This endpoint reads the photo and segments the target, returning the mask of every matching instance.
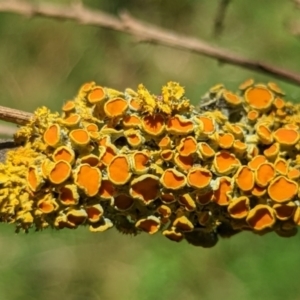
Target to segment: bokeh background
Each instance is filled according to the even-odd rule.
[[[86,300],[153,299],[202,299],[207,300],[226,299],[282,299],[289,300],[300,299],[299,269],[300,263],[300,235],[286,240],[271,233],[262,237],[246,233],[222,240],[212,249],[197,248],[184,242],[177,244],[171,242],[159,235],[151,236],[144,234],[134,237],[122,235],[113,229],[101,234],[90,233],[87,228],[57,231],[49,229],[43,232],[15,235],[13,226],[0,224],[0,300],[29,299]],[[214,60],[190,53],[150,44],[139,44],[127,35],[89,26],[82,26],[70,21],[57,21],[37,17],[31,19],[7,13],[0,13],[0,105],[31,111],[42,104],[57,111],[65,101],[73,97],[82,83],[93,80],[102,85],[122,90],[126,87],[136,88],[141,81],[154,93],[159,93],[161,86],[170,80],[177,81],[186,87],[187,95],[195,105],[210,86],[223,82],[230,90],[235,90],[242,81],[251,77],[258,81],[265,82],[275,79],[236,67],[222,64]],[[100,9],[115,15],[125,9],[138,18],[189,35],[195,36],[248,57],[300,72],[300,41],[289,32],[289,22],[300,17],[300,12],[291,1],[272,0],[231,1],[227,11],[222,34],[217,39],[213,34],[214,19],[219,1],[203,0],[199,1],[191,0],[107,0],[99,1],[87,0],[82,2],[93,9]],[[300,102],[300,87],[275,80],[287,93],[289,101]],[[49,2],[64,5],[72,2],[59,0]],[[39,4],[45,1],[32,1]]]

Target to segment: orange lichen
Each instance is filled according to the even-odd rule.
[[[88,216],[87,212],[83,209],[73,209],[69,211],[68,211],[66,215],[67,221],[73,225],[77,226],[83,224],[86,220]]]
[[[181,139],[180,143],[177,147],[177,150],[181,156],[189,156],[192,154],[196,152],[197,148],[197,141],[192,137],[188,137]]]
[[[174,117],[169,118],[168,122],[167,123],[167,130],[170,134],[179,135],[186,135],[192,132],[194,128],[194,125],[192,121],[183,117],[179,115],[175,115]]]
[[[117,155],[117,151],[116,147],[112,144],[108,144],[105,148],[105,150],[101,158],[101,162],[106,166],[108,166],[116,155]]]
[[[85,129],[75,129],[70,132],[69,136],[71,140],[74,144],[75,146],[79,146],[84,147],[88,145],[90,141],[90,137],[88,133]]]
[[[281,98],[276,98],[273,103],[274,106],[278,109],[283,109],[285,106],[285,101]]]
[[[253,79],[249,79],[243,82],[243,83],[239,85],[239,89],[241,90],[245,90],[250,87],[254,84],[254,80]]]
[[[259,231],[269,228],[271,228],[274,224],[276,220],[275,214],[273,209],[267,205],[261,204],[259,204],[249,211],[246,221],[254,230]]]
[[[231,183],[231,181],[229,177],[221,177],[219,178],[218,179],[218,184],[216,190],[214,190],[214,196],[212,200],[221,206],[225,206],[229,204],[229,199],[230,201],[229,194],[232,190]]]
[[[149,216],[149,217],[140,220],[134,225],[138,228],[150,234],[154,234],[155,233],[159,230],[160,226],[160,221],[157,217],[153,216]]]
[[[172,241],[178,242],[182,241],[184,237],[182,233],[180,232],[178,232],[173,229],[169,230],[164,230],[162,233],[163,235]]]
[[[248,162],[248,166],[253,170],[256,170],[262,163],[267,162],[267,158],[266,157],[262,155],[257,155],[259,156],[255,156],[252,160]]]
[[[72,165],[75,159],[75,154],[72,148],[66,146],[62,146],[56,149],[55,150],[52,156],[53,160],[56,162],[60,160],[63,160],[67,162]]]
[[[156,115],[149,115],[145,116],[142,120],[142,125],[145,132],[151,135],[156,136],[157,136],[161,135],[164,131],[165,127],[165,121],[163,116],[159,114],[154,114]]]
[[[190,169],[187,175],[187,181],[188,185],[196,189],[204,189],[208,187],[211,181],[212,177],[213,177],[211,172],[208,170],[204,168],[198,167],[194,167]]]
[[[197,120],[201,122],[201,124],[203,124],[202,134],[209,135],[214,133],[216,129],[215,124],[212,118],[211,117],[202,115],[203,116],[197,116],[196,119]]]
[[[166,169],[161,177],[160,181],[163,186],[168,189],[173,190],[177,190],[182,188],[186,185],[187,181],[186,177],[181,173],[174,169],[169,168],[171,169]]]
[[[113,204],[116,209],[120,211],[125,211],[129,209],[133,206],[134,202],[134,199],[128,195],[124,194],[120,194],[115,197],[114,198],[114,204]]]
[[[107,200],[111,200],[115,193],[115,189],[113,183],[107,179],[103,179],[101,183],[100,189],[99,190],[99,195],[102,199]]]
[[[79,165],[75,172],[74,177],[75,175],[75,182],[79,188],[83,190],[86,195],[90,197],[96,196],[98,192],[101,185],[102,175],[99,169],[95,167],[90,166],[89,164],[84,163],[80,165]]]
[[[219,136],[219,146],[224,149],[228,149],[232,147],[234,142],[234,136],[230,133],[221,133]]]
[[[223,91],[223,96],[227,103],[234,106],[239,105],[243,102],[242,101],[241,98],[237,95],[229,91],[225,91],[224,93]]]
[[[235,182],[236,180],[237,185],[242,191],[247,192],[251,191],[253,189],[255,182],[254,172],[247,166],[241,166],[237,172],[235,176],[236,177]]]
[[[278,203],[282,203],[287,202],[293,199],[297,193],[298,191],[298,184],[291,180],[285,178],[287,177],[282,176],[278,176],[271,182],[268,188],[268,193],[271,199],[276,202]]]
[[[87,226],[91,232],[102,232],[113,226],[122,233],[135,235],[142,231],[153,233],[160,231],[170,240],[179,241],[185,238],[190,244],[206,247],[213,247],[220,237],[228,237],[246,229],[261,234],[274,230],[279,236],[293,236],[300,224],[299,198],[300,162],[300,105],[287,102],[281,90],[274,83],[254,85],[253,79],[241,84],[239,93],[230,92],[222,85],[213,86],[202,98],[198,106],[193,106],[184,95],[184,88],[177,83],[170,82],[162,88],[161,94],[152,94],[141,84],[136,91],[127,88],[124,92],[98,86],[93,81],[82,86],[77,96],[64,104],[61,113],[52,113],[45,107],[37,109],[32,119],[15,134],[15,142],[21,147],[7,152],[6,161],[0,165],[0,222],[16,223],[16,231],[27,231],[32,227],[40,230],[49,227],[60,229]]]
[[[174,152],[175,151],[171,150],[166,149],[166,150],[161,151],[160,155],[163,160],[166,161],[172,161],[172,160],[174,156]]]
[[[48,177],[50,181],[54,184],[60,184],[64,182],[70,177],[72,169],[69,163],[63,160],[59,160],[61,161],[57,161],[53,166],[50,172]]]
[[[296,205],[294,202],[289,202],[287,203],[280,204],[276,203],[273,207],[274,211],[277,218],[278,219],[284,221],[292,217],[295,211],[297,206]]]
[[[141,134],[139,130],[129,129],[131,130],[128,130],[124,133],[126,138],[129,145],[133,147],[138,147],[142,145],[144,141],[144,139]]]
[[[288,162],[284,159],[282,158],[278,158],[280,159],[277,159],[274,163],[275,170],[279,173],[283,175],[287,175],[289,167],[289,166]]]
[[[89,154],[89,155],[82,156],[80,159],[81,164],[87,164],[93,167],[94,167],[98,166],[100,161],[98,156],[97,156],[93,154]]]
[[[192,196],[188,193],[179,196],[178,202],[183,206],[186,211],[194,211],[196,208],[196,204]]]
[[[132,163],[132,168],[134,173],[139,174],[144,174],[149,170],[149,166],[150,157],[148,152],[144,151],[137,151],[131,155],[132,159],[131,161]]]
[[[137,115],[133,114],[129,115],[127,115],[123,117],[123,126],[126,127],[130,128],[135,127],[139,127],[141,124],[141,120]]]
[[[188,156],[181,156],[182,155],[178,154],[179,153],[175,154],[174,161],[176,165],[177,165],[180,170],[185,171],[189,170],[193,165],[194,160],[192,155]]]
[[[274,97],[271,91],[270,91],[264,86],[260,85],[256,85],[256,86],[248,88],[245,92],[245,96],[244,94],[245,99],[251,108],[259,110],[265,110],[269,108],[272,104]]]
[[[256,110],[250,110],[247,114],[247,116],[248,120],[252,123],[253,121],[253,123],[257,121],[259,117],[259,112]]]
[[[95,204],[95,205],[86,207],[86,211],[89,222],[94,223],[98,222],[101,218],[104,212],[102,206],[99,204]]]
[[[157,176],[150,174],[146,174],[138,177],[132,180],[130,187],[130,194],[133,198],[138,199],[142,201],[146,204],[148,204],[156,199],[158,195],[159,189],[159,179]]]
[[[285,94],[277,84],[273,82],[268,82],[268,84],[267,85],[270,90],[277,94],[281,95],[281,96],[285,95]]]
[[[280,150],[280,146],[279,143],[273,143],[269,148],[265,149],[263,153],[264,155],[267,159],[272,161],[275,160],[278,155]]]
[[[178,231],[188,232],[193,230],[194,226],[190,220],[185,216],[184,215],[180,217],[179,217],[174,220],[173,225]]]
[[[56,147],[60,142],[61,136],[60,138],[61,132],[60,128],[57,124],[53,124],[48,127],[44,133],[43,138],[45,143],[50,146],[52,147]]]
[[[300,177],[300,170],[296,168],[291,168],[288,172],[287,177],[292,180],[298,180]]]
[[[40,175],[36,166],[30,166],[28,170],[27,178],[27,182],[30,189],[34,192],[38,191],[44,182],[43,178],[41,174]]]
[[[79,114],[72,114],[67,117],[63,119],[62,120],[62,124],[65,126],[69,127],[73,127],[78,125],[81,119],[81,118]]]
[[[265,195],[267,191],[266,187],[262,187],[256,184],[255,184],[252,190],[251,189],[251,193],[253,196],[260,197],[261,197]]]
[[[273,138],[271,130],[264,124],[258,124],[258,126],[256,128],[256,132],[260,142],[266,145],[268,145],[272,143],[273,142]]]
[[[108,177],[110,181],[117,185],[122,185],[127,183],[131,177],[132,174],[130,170],[130,166],[128,158],[126,155],[116,155],[111,161],[107,168]]]
[[[103,88],[99,86],[97,86],[93,88],[88,95],[87,98],[90,104],[96,104],[102,101],[106,98],[106,96],[105,92]]]
[[[276,174],[276,171],[273,164],[269,163],[263,163],[259,165],[255,172],[255,180],[257,185],[261,187],[265,187],[272,181]]]
[[[67,185],[62,186],[59,190],[59,198],[58,198],[62,204],[67,206],[72,205],[77,205],[79,201],[79,196],[76,185],[67,184]]]
[[[208,144],[204,142],[201,142],[198,144],[199,150],[204,159],[210,158],[214,157],[215,153],[215,152]]]
[[[241,196],[241,197],[233,199],[229,204],[227,208],[230,215],[231,216],[236,219],[241,219],[246,218],[250,209],[250,203],[249,198],[245,196]]]
[[[216,154],[213,163],[214,171],[218,174],[223,175],[227,175],[232,173],[240,166],[240,162],[235,156],[235,155],[230,153],[230,152],[225,151],[221,151],[217,153]]]
[[[47,214],[52,213],[55,209],[56,208],[53,202],[52,201],[41,199],[43,200],[38,201],[37,206],[40,211],[45,214]]]
[[[299,141],[300,135],[297,130],[293,129],[283,128],[278,128],[273,134],[274,138],[280,145],[287,146],[293,146]]]
[[[162,149],[169,149],[171,147],[172,143],[171,139],[168,135],[164,137],[159,141],[158,146]]]
[[[107,117],[112,118],[114,118],[122,116],[124,114],[128,107],[128,104],[126,100],[121,98],[115,98],[108,100],[104,105],[104,111]]]
[[[213,200],[214,196],[214,191],[212,190],[209,191],[204,193],[197,193],[196,196],[196,202],[201,205],[205,205],[209,203]]]
[[[69,112],[75,110],[75,108],[76,106],[74,101],[70,100],[66,102],[62,107],[62,111],[67,112]]]

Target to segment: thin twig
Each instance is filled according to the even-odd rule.
[[[0,124],[0,135],[3,136],[11,136],[15,134],[17,130],[17,128],[15,127],[3,124]]]
[[[7,108],[9,107],[0,106],[0,120],[6,121],[9,122],[20,125],[25,125],[30,119],[33,115],[33,114],[19,110],[15,109]]]
[[[219,37],[221,34],[224,28],[224,21],[227,10],[231,0],[220,0],[219,4],[218,5],[215,18],[214,23],[213,33],[215,37]]]
[[[163,45],[183,50],[197,53],[217,60],[224,63],[230,64],[254,71],[266,74],[294,84],[300,85],[300,74],[268,64],[258,61],[248,59],[229,51],[216,46],[212,46],[205,42],[199,39],[178,34],[174,32],[146,23],[140,21],[134,18],[127,13],[121,14],[120,18],[115,17],[104,12],[91,10],[78,4],[69,6],[57,6],[44,3],[36,4],[25,2],[19,0],[7,1],[0,1],[0,12],[9,12],[22,15],[29,17],[38,16],[61,20],[71,20],[83,25],[88,25],[101,27],[125,33],[135,37],[140,41]]]

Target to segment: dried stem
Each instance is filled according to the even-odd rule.
[[[68,6],[57,6],[45,3],[36,4],[25,2],[19,0],[7,1],[2,0],[0,3],[0,12],[9,12],[22,15],[29,17],[38,16],[61,20],[71,20],[83,25],[88,25],[101,27],[125,33],[135,37],[140,41],[163,45],[183,50],[192,52],[215,59],[221,62],[241,67],[250,70],[266,74],[294,84],[300,85],[300,74],[268,64],[258,61],[248,59],[226,50],[219,47],[213,46],[199,39],[178,34],[174,32],[146,23],[142,22],[126,13],[121,14],[119,18],[110,15],[101,11],[96,11],[86,8],[80,4]]]
[[[15,109],[7,108],[9,107],[0,106],[0,120],[6,121],[9,122],[20,125],[25,125],[30,119],[33,115],[33,114],[19,110]]]

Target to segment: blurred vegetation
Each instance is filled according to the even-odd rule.
[[[0,248],[0,299],[8,300],[23,299],[62,299],[66,300],[127,299],[202,299],[206,300],[223,299],[286,299],[299,299],[300,291],[298,276],[300,236],[286,239],[271,234],[261,237],[246,232],[229,239],[222,240],[212,249],[197,248],[186,243],[175,244],[160,236],[148,236],[144,234],[137,237],[124,236],[113,229],[103,234],[92,234],[86,229],[56,231],[49,229],[44,232],[14,235],[13,226],[1,225]],[[240,82],[250,77],[263,82],[275,79],[232,66],[220,64],[216,61],[189,53],[149,44],[137,44],[129,36],[99,28],[83,26],[68,21],[62,22],[40,18],[29,19],[3,12],[0,16],[0,103],[10,107],[31,111],[44,104],[54,110],[59,110],[63,102],[73,97],[82,83],[93,80],[103,85],[122,90],[126,87],[136,88],[141,81],[153,92],[159,92],[162,85],[171,80],[177,81],[186,87],[187,95],[195,104],[210,86],[222,82],[230,89],[236,90]],[[155,0],[121,0],[101,1],[85,0],[83,4],[115,14],[125,9],[138,18],[189,35],[195,36],[246,56],[300,72],[299,50],[300,42],[288,32],[286,24],[300,15],[291,2],[277,0],[269,1],[232,1],[226,14],[223,33],[219,39],[213,39],[213,24],[218,2],[209,0],[175,0],[171,1]],[[300,101],[300,87],[277,81],[288,94],[288,100]],[[68,4],[72,1],[55,0],[56,4]]]

